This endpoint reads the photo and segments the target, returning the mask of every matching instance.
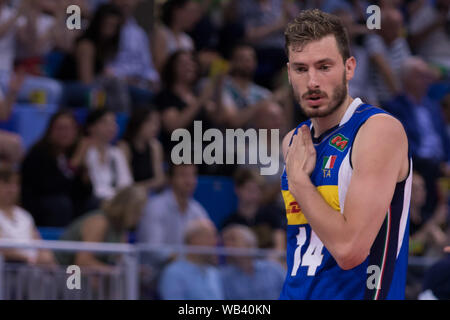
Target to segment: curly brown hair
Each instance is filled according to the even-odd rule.
[[[344,62],[350,57],[350,53],[349,42],[347,32],[341,21],[337,16],[326,13],[316,9],[304,10],[291,22],[290,22],[285,30],[285,48],[287,56],[289,57],[289,50],[290,46],[294,51],[301,51],[305,45],[313,41],[319,40],[329,35],[334,35],[340,53]]]

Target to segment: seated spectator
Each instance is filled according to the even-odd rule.
[[[16,58],[17,64],[31,74],[36,75],[46,75],[45,64],[47,56],[56,46],[69,47],[68,41],[75,40],[72,36],[78,32],[70,32],[66,25],[66,10],[69,4],[64,0],[59,1],[45,0],[35,0],[33,3],[35,7],[36,15],[35,20],[36,29],[34,50],[30,50],[19,43]]]
[[[159,113],[154,109],[137,109],[133,113],[128,121],[126,130],[123,137],[123,140],[119,141],[118,146],[123,152],[127,159],[132,172],[134,181],[146,187],[147,190],[152,191],[160,189],[165,183],[165,176],[163,166],[163,152],[161,144],[157,138],[160,126],[160,120]]]
[[[112,0],[111,2],[117,6],[121,12],[124,20],[120,35],[120,41],[116,57],[107,67],[113,75],[125,81],[129,84],[130,94],[133,101],[133,106],[148,105],[155,92],[159,89],[160,81],[159,75],[153,64],[153,59],[147,34],[138,24],[133,15],[139,0]]]
[[[88,147],[86,153],[85,163],[87,167],[89,176],[92,183],[95,196],[102,200],[112,198],[118,190],[127,186],[133,183],[132,176],[126,158],[121,149],[111,144],[117,134],[118,127],[114,113],[105,109],[98,109],[91,112],[87,117],[85,127],[88,140]]]
[[[260,84],[269,88],[273,88],[273,80],[277,74],[285,65],[287,61],[284,46],[285,42],[283,34],[288,21],[292,19],[298,14],[299,10],[296,3],[290,1],[274,0],[249,0],[247,1],[238,1],[237,10],[237,14],[242,22],[244,29],[244,39],[255,46],[259,63],[259,67],[256,73],[256,79]]]
[[[256,172],[249,169],[241,169],[235,173],[235,190],[238,200],[238,206],[236,212],[230,215],[223,225],[222,229],[232,224],[240,224],[252,228],[257,235],[258,239],[258,246],[261,248],[273,248],[285,250],[285,234],[283,221],[284,217],[276,207],[270,206],[262,207],[262,193],[263,181],[260,175]]]
[[[22,158],[24,152],[21,137],[14,133],[3,130],[0,130],[0,166],[7,166],[11,167],[18,166]],[[9,120],[13,110],[13,106],[16,100],[18,91],[19,91],[24,79],[24,74],[22,73],[12,75],[7,93],[4,93],[0,86],[0,122]]]
[[[446,218],[448,210],[447,200],[447,196],[443,195],[436,210],[432,217],[426,220],[423,218],[422,209],[426,200],[426,190],[424,178],[415,170],[413,177],[411,195],[410,218],[410,254],[415,255],[433,255],[442,250],[442,248],[447,241],[447,237],[445,233],[441,228],[441,225],[446,223]]]
[[[215,266],[217,263],[217,258],[214,254],[187,253],[185,257],[173,262],[167,266],[163,272],[159,282],[159,289],[160,295],[163,300],[223,300],[223,290],[219,272]],[[217,244],[217,232],[212,222],[208,219],[198,219],[190,222],[186,229],[184,236],[184,244],[190,246],[201,246],[214,248]]]
[[[422,291],[419,295],[418,300],[450,300],[450,255],[447,254],[444,258],[441,259],[429,268],[425,274],[423,284]],[[449,252],[448,248],[445,252]]]
[[[97,201],[92,195],[92,187],[83,162],[87,149],[87,141],[79,141],[78,125],[71,111],[61,111],[53,115],[43,136],[29,151],[26,155],[21,167],[22,179],[22,203],[25,209],[31,212],[38,226],[44,226],[63,227],[67,225],[75,218],[82,213],[97,206]]]
[[[117,53],[119,43],[122,17],[118,8],[112,5],[106,4],[100,6],[96,12],[86,31],[77,39],[75,51],[74,55],[69,57],[63,66],[60,77],[64,80],[78,80],[87,85],[92,84],[97,77],[103,75],[107,72],[106,67],[107,63],[115,57]]]
[[[230,300],[273,300],[278,299],[280,293],[283,285],[286,272],[281,265],[275,262],[267,260],[257,259],[251,256],[238,256],[228,255],[226,258],[227,264],[220,269],[224,291],[225,299]],[[253,249],[257,248],[257,240],[255,234],[247,227],[240,225],[231,225],[222,230],[222,237],[225,248]]]
[[[256,53],[252,46],[245,44],[239,44],[232,50],[229,75],[225,78],[223,83],[222,102],[223,106],[227,111],[228,120],[227,125],[234,127],[246,127],[259,111],[261,106],[259,102],[270,97],[272,92],[258,85],[253,82],[254,73],[256,69],[257,65]]]
[[[378,33],[371,34],[366,37],[365,46],[367,49],[371,63],[371,72],[373,76],[372,80],[374,85],[377,100],[383,107],[386,102],[390,100],[401,92],[400,69],[403,61],[411,56],[411,51],[406,40],[402,35],[403,23],[403,18],[401,12],[394,8],[386,8],[381,11],[381,24],[384,26],[376,32]]]
[[[2,53],[0,57],[0,86],[4,91],[13,73],[14,61],[16,57],[16,47],[21,45],[30,52],[35,52],[37,44],[36,42],[37,32],[36,18],[38,13],[37,1],[23,0],[20,4],[17,9],[12,8],[7,5],[5,1],[0,1],[0,47]],[[18,93],[18,98],[19,102],[30,102],[56,104],[60,102],[62,91],[62,87],[59,82],[49,78],[27,75]]]
[[[6,239],[26,241],[37,240],[41,240],[40,235],[34,223],[32,216],[28,212],[17,205],[18,198],[20,193],[19,175],[14,171],[7,169],[0,169],[0,239]],[[54,257],[52,252],[48,250],[18,249],[0,249],[0,252],[7,261],[22,262],[30,264],[47,264],[51,265],[55,263]]]
[[[158,70],[162,71],[165,64],[169,57],[177,51],[182,50],[187,51],[191,51],[195,50],[193,41],[189,35],[186,32],[192,29],[201,16],[201,11],[199,6],[195,1],[189,0],[169,0],[164,3],[162,7],[161,23],[156,28],[154,42],[157,46],[153,46],[154,52],[154,58],[155,64]]]
[[[374,104],[378,103],[371,80],[370,63],[369,56],[367,48],[363,44],[363,39],[369,32],[369,30],[365,24],[358,24],[354,16],[354,12],[350,10],[351,8],[344,9],[348,4],[342,7],[338,7],[337,11],[331,12],[339,17],[346,28],[349,40],[351,53],[355,58],[357,62],[357,67],[355,70],[353,78],[348,82],[349,92],[350,96],[359,98],[366,103]]]
[[[443,98],[441,102],[442,109],[444,113],[445,117],[446,126],[447,134],[450,138],[450,92],[443,97]],[[446,174],[449,176],[450,176],[450,174]]]
[[[442,175],[441,168],[446,168],[450,162],[450,140],[447,134],[446,127],[439,104],[427,97],[427,90],[429,86],[435,78],[434,73],[422,59],[413,57],[406,60],[402,67],[401,77],[403,86],[403,93],[391,101],[383,106],[388,111],[398,118],[402,123],[405,128],[409,141],[409,147],[412,154],[414,167],[422,176],[425,180],[426,190],[427,195],[425,204],[423,208],[423,221],[426,221],[435,211],[438,201],[437,184],[438,178]]]
[[[449,1],[443,0],[438,0],[433,3],[429,1],[417,0],[411,6],[408,30],[411,44],[416,51],[425,61],[443,69],[444,73],[450,72],[450,40],[448,32],[446,28],[449,21],[449,17],[448,13],[450,9],[450,5]]]
[[[116,58],[119,46],[120,34],[122,26],[122,18],[121,11],[113,5],[109,4],[100,5],[95,14],[87,29],[77,40],[73,54],[67,55],[61,67],[58,77],[67,82],[65,100],[66,104],[80,106],[90,105],[103,107],[105,105],[117,111],[127,111],[130,107],[129,95],[127,86],[112,74],[112,71],[108,69],[108,64]],[[86,101],[85,97],[89,97],[92,88],[96,88],[104,93],[103,103],[98,101]],[[81,82],[81,84],[75,83],[77,81]]]
[[[256,164],[245,164],[244,167],[257,170],[261,173],[263,168],[270,168],[270,174],[261,174],[261,177],[264,181],[262,188],[263,189],[262,198],[262,204],[267,205],[280,206],[280,215],[284,216],[284,201],[281,194],[280,176],[282,176],[284,159],[280,148],[276,147],[281,145],[281,140],[286,131],[286,119],[284,116],[282,107],[277,102],[270,100],[264,100],[260,105],[259,111],[254,118],[253,123],[256,129],[265,129],[268,132],[266,136],[260,134],[258,130],[259,142],[259,146],[251,145],[248,146],[249,151],[258,154],[258,160]],[[267,154],[270,158],[270,163],[266,164],[267,160],[260,157],[256,148],[260,148],[264,145],[267,150]],[[272,130],[279,130],[278,136],[272,134]],[[278,160],[278,166],[275,164]],[[279,139],[277,141],[272,139]]]
[[[137,186],[130,186],[121,190],[111,199],[103,203],[101,209],[87,213],[79,218],[69,225],[61,236],[60,240],[69,241],[99,242],[108,243],[127,243],[127,232],[135,227],[141,216],[143,208],[147,200],[147,194],[144,188]],[[118,263],[119,259],[119,255],[109,254],[96,254],[88,252],[78,252],[76,253],[60,251],[55,254],[58,262],[63,265],[70,265],[75,264],[82,267],[88,267],[107,272],[112,270],[112,266]]]
[[[168,60],[162,73],[163,90],[155,97],[155,104],[159,109],[161,113],[162,123],[162,132],[161,139],[167,158],[170,156],[170,151],[176,143],[170,140],[171,133],[178,128],[184,128],[190,131],[192,138],[194,131],[194,120],[198,120],[202,121],[202,127],[204,131],[222,121],[221,117],[222,113],[217,110],[217,105],[212,101],[213,93],[209,88],[203,90],[200,94],[196,94],[195,88],[198,78],[198,67],[191,52],[183,51],[176,51]]]
[[[153,245],[182,245],[185,231],[189,222],[196,219],[209,217],[207,213],[200,203],[193,199],[193,195],[197,185],[197,169],[195,165],[182,164],[180,165],[171,165],[168,172],[170,187],[165,191],[152,197],[149,201],[137,231],[137,241]]]

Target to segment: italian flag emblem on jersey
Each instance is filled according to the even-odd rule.
[[[331,156],[325,156],[323,159],[322,169],[332,169],[336,160],[337,156],[335,155]]]

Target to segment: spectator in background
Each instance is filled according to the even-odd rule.
[[[197,185],[197,166],[190,164],[175,165],[171,164],[169,168],[169,178],[170,188],[163,192],[150,198],[141,221],[138,226],[137,235],[138,242],[145,243],[152,245],[179,245],[183,244],[183,239],[186,228],[190,221],[201,218],[208,219],[208,214],[199,202],[194,199],[193,195]]]
[[[447,199],[446,195],[441,198],[439,202],[440,205],[436,211],[440,209],[443,214],[435,213],[432,218],[429,219],[424,222],[422,214],[422,209],[425,203],[426,197],[426,188],[424,179],[417,171],[413,173],[413,177],[411,195],[410,218],[410,254],[417,255],[433,255],[437,252],[441,252],[442,248],[447,242],[447,237],[441,228],[441,224],[445,223],[448,210]],[[444,221],[441,218],[443,215]]]
[[[414,0],[410,6],[409,33],[409,39],[412,46],[416,51],[425,61],[443,69],[444,73],[450,72],[450,42],[449,31],[445,29],[450,22],[449,18],[450,2],[447,0],[438,0],[434,2],[423,0]]]
[[[22,138],[18,135],[14,133],[2,130],[0,130],[0,166],[14,167],[19,165],[24,153],[22,142]],[[1,86],[0,89],[0,122],[8,121],[13,111],[13,107],[17,97],[18,92],[23,83],[24,77],[24,73],[16,73],[11,77],[7,93],[3,93]]]
[[[401,92],[400,73],[402,62],[411,56],[411,51],[406,40],[402,35],[404,26],[401,12],[394,8],[384,8],[381,12],[381,24],[383,27],[377,31],[377,33],[371,34],[366,37],[365,46],[367,49],[371,63],[371,73],[374,75],[372,79],[375,89],[377,101],[384,107],[384,103],[390,100]]]
[[[14,171],[7,169],[0,169],[0,239],[6,239],[26,241],[41,240],[40,235],[34,223],[32,216],[26,211],[17,205],[18,198],[20,193],[19,175]],[[51,265],[55,263],[54,257],[52,252],[48,250],[18,249],[0,249],[0,252],[7,261],[22,262],[33,264],[47,264]]]
[[[275,146],[281,145],[281,140],[288,130],[286,124],[289,119],[285,118],[284,111],[280,104],[272,100],[266,100],[261,103],[260,111],[256,115],[254,121],[255,128],[258,129],[259,141],[258,146],[249,146],[249,152],[257,152],[256,147],[261,148],[264,144],[267,151],[267,155],[270,155],[270,163],[266,165],[267,159],[259,158],[256,165],[246,164],[245,167],[261,171],[264,167],[268,168],[270,166],[278,171],[270,174],[260,175],[264,182],[262,186],[262,205],[271,207],[280,213],[280,217],[284,217],[284,201],[281,192],[280,178],[283,171],[284,159],[280,148],[271,149],[274,142],[279,143]],[[259,129],[263,129],[267,130],[267,136],[261,135]],[[279,130],[278,136],[272,134],[272,130]],[[278,160],[278,168],[275,167],[274,160]],[[271,141],[277,139],[280,141]],[[266,137],[266,141],[262,139]]]
[[[261,109],[260,101],[267,99],[271,96],[271,92],[265,88],[260,86],[253,82],[254,75],[257,65],[256,53],[253,47],[248,44],[241,43],[235,46],[231,54],[230,68],[229,75],[224,79],[223,84],[222,101],[223,107],[227,112],[227,125],[238,128],[248,126],[249,123]]]
[[[80,7],[81,14],[85,16],[87,8],[85,0],[61,0],[57,1],[51,0],[33,0],[36,11],[36,37],[34,45],[35,50],[29,50],[19,43],[16,57],[19,67],[24,69],[31,74],[39,76],[53,76],[53,66],[49,65],[50,53],[56,49],[65,52],[71,50],[80,31],[76,29],[71,31],[67,26],[67,8],[71,5],[76,5]]]
[[[442,110],[444,111],[446,126],[447,134],[450,138],[450,92],[443,97],[441,102],[442,108]]]
[[[171,55],[180,50],[191,51],[195,50],[193,41],[189,35],[186,32],[191,30],[195,25],[201,16],[201,9],[195,1],[191,0],[168,0],[163,5],[161,9],[161,24],[156,27],[154,41],[157,45],[153,46],[153,53],[155,64],[158,70],[162,71],[166,62]]]
[[[123,24],[120,35],[120,40],[117,55],[113,61],[108,66],[112,74],[117,77],[124,80],[128,83],[131,97],[133,101],[134,106],[147,105],[149,104],[155,92],[159,89],[160,81],[159,75],[153,63],[153,58],[151,52],[151,47],[146,33],[138,24],[133,15],[139,0],[111,0],[112,3],[118,7],[122,14],[123,18]],[[158,47],[161,44],[157,43]]]
[[[158,112],[153,109],[138,109],[133,112],[127,124],[127,127],[122,140],[118,144],[119,148],[123,151],[127,159],[132,172],[134,181],[146,187],[147,191],[152,191],[159,190],[165,183],[165,176],[163,166],[163,150],[161,144],[157,138],[160,127],[160,117]]]
[[[108,73],[107,64],[114,59],[117,53],[119,44],[122,16],[118,8],[112,5],[106,4],[100,6],[95,13],[94,16],[87,29],[77,40],[73,56],[68,56],[62,68],[60,77],[64,80],[78,80],[86,85],[90,85],[94,82],[96,78]]]
[[[263,181],[261,177],[257,172],[247,169],[241,169],[236,172],[235,177],[235,190],[238,200],[238,206],[236,212],[230,215],[223,225],[222,229],[230,225],[235,224],[243,225],[251,228],[257,234],[258,242],[258,247],[263,248],[273,248],[283,250],[285,249],[285,239],[286,235],[284,230],[283,217],[279,211],[270,206],[266,207],[262,207],[262,201]]]
[[[369,55],[367,49],[364,47],[363,42],[364,37],[369,33],[366,25],[356,23],[353,12],[344,5],[332,13],[336,15],[341,19],[347,31],[350,44],[351,53],[355,58],[357,62],[357,66],[355,70],[354,76],[348,83],[350,96],[359,97],[367,103],[376,104],[377,101],[371,79],[370,64]]]
[[[224,296],[219,272],[215,266],[217,263],[217,258],[214,254],[198,253],[187,253],[185,257],[173,262],[167,266],[162,275],[159,284],[159,289],[160,295],[163,300],[223,300]],[[217,244],[217,232],[212,222],[208,219],[198,219],[190,222],[186,229],[184,236],[184,244],[190,246],[201,246],[214,248]]]
[[[128,241],[127,236],[127,232],[135,227],[141,216],[143,208],[147,200],[147,194],[145,188],[137,186],[130,186],[121,190],[111,199],[103,203],[101,209],[87,213],[79,218],[67,227],[59,240],[72,241],[98,242],[109,243],[125,243]],[[113,266],[118,263],[119,257],[113,254],[96,254],[88,252],[80,252],[74,253],[59,251],[56,255],[58,262],[63,265],[70,265],[75,264],[82,267],[90,267],[98,270],[108,272],[112,270]]]
[[[34,1],[26,0],[20,1],[18,8],[12,8],[8,6],[6,0],[0,0],[0,86],[5,92],[7,83],[8,84],[13,73],[14,61],[17,55],[16,47],[20,44],[30,52],[34,53],[37,49],[37,27],[36,23],[38,12],[37,3]],[[62,87],[59,82],[49,78],[27,75],[18,93],[18,98],[19,102],[29,102],[35,100],[36,93],[39,93],[39,103],[59,104],[62,92]]]
[[[116,6],[109,4],[104,4],[99,6],[92,19],[86,31],[78,38],[75,46],[74,53],[66,56],[59,72],[59,78],[66,81],[66,90],[64,100],[67,105],[84,106],[106,106],[117,111],[128,111],[130,107],[130,99],[127,85],[114,75],[108,64],[116,58],[118,52],[121,28],[122,28],[122,15],[120,10]],[[98,89],[104,92],[106,102],[91,101],[87,101],[92,93],[92,89]]]
[[[422,300],[450,300],[450,256],[448,253],[447,255],[431,266],[426,272],[424,277],[422,291],[417,299]],[[450,249],[448,246],[445,252],[450,253]]]
[[[89,176],[93,186],[94,194],[97,198],[103,200],[112,198],[118,190],[132,184],[133,180],[126,158],[121,149],[111,143],[116,137],[118,128],[115,115],[114,113],[105,109],[98,109],[91,112],[87,117],[85,126],[88,144],[85,161],[88,170]]]
[[[226,258],[227,264],[220,269],[224,291],[225,299],[230,300],[277,300],[282,288],[286,272],[281,265],[275,262],[256,258],[250,255],[246,256],[236,256],[230,255]],[[248,227],[240,225],[231,225],[222,230],[222,237],[225,248],[252,249],[257,248],[257,239],[254,233]]]
[[[87,210],[97,206],[97,201],[92,195],[92,188],[83,162],[87,148],[87,141],[79,141],[78,125],[71,111],[61,111],[53,115],[43,136],[29,151],[26,155],[21,167],[22,179],[22,202],[25,209],[31,212],[38,226],[45,226],[64,227],[79,215]]]
[[[261,84],[269,88],[273,88],[273,79],[277,74],[285,65],[287,61],[284,49],[284,29],[288,21],[294,18],[298,14],[299,9],[295,3],[291,1],[273,0],[250,0],[246,1],[239,1],[237,5],[237,13],[244,25],[244,39],[250,42],[256,49],[259,63],[259,67],[256,73],[256,80]]]
[[[401,76],[403,87],[403,93],[388,103],[384,105],[386,109],[400,120],[405,128],[409,141],[410,150],[413,157],[414,168],[420,173],[425,180],[427,197],[422,214],[423,221],[426,221],[435,211],[438,201],[437,182],[439,177],[443,174],[442,169],[448,168],[450,157],[450,140],[446,130],[446,126],[443,120],[443,114],[438,103],[427,97],[427,91],[429,86],[435,78],[435,74],[421,58],[411,57],[404,62],[401,71]]]
[[[177,51],[168,59],[162,74],[163,89],[155,98],[155,104],[159,109],[161,113],[162,123],[162,143],[167,156],[169,156],[172,148],[176,143],[171,140],[170,136],[173,130],[180,128],[184,128],[190,131],[192,138],[194,130],[194,120],[201,120],[202,124],[203,130],[213,127],[215,123],[220,123],[223,119],[221,110],[212,100],[213,96],[213,92],[210,87],[204,88],[200,94],[196,94],[195,88],[198,78],[198,66],[191,52],[185,51]]]

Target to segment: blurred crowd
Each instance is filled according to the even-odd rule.
[[[64,227],[61,239],[78,241],[127,242],[129,230],[135,233],[135,241],[155,245],[189,245],[284,249],[286,220],[280,185],[281,166],[277,175],[260,176],[258,165],[172,165],[170,157],[174,144],[170,136],[176,128],[185,128],[194,135],[194,121],[202,120],[202,128],[278,129],[280,139],[305,118],[293,96],[287,77],[284,28],[301,10],[315,8],[338,15],[347,28],[352,52],[357,61],[356,75],[348,84],[350,95],[387,110],[402,122],[407,132],[414,165],[410,226],[410,255],[447,259],[442,248],[450,243],[448,192],[450,186],[450,0],[444,0],[291,0],[69,0],[0,0],[0,124],[11,118],[17,105],[30,104],[37,108],[58,105],[41,137],[32,147],[25,149],[19,133],[0,128],[0,238],[40,239],[37,227]],[[234,258],[221,269],[214,257],[193,255],[178,259],[170,255],[159,254],[151,257],[151,264],[159,267],[157,298],[275,299],[283,280],[283,261]],[[221,225],[213,225],[210,213],[193,197],[199,175],[227,176],[233,179],[238,206]],[[110,257],[81,252],[73,255],[7,249],[3,253],[8,260],[38,264],[80,264],[109,270],[114,262]],[[381,29],[368,29],[366,8],[373,3],[380,7]],[[81,10],[81,29],[68,28],[68,5],[77,5]],[[127,120],[123,132],[119,134],[118,114],[125,114]],[[433,290],[435,298],[449,297],[450,289]],[[430,287],[409,287],[411,298]],[[85,109],[88,116],[80,120],[74,110]]]

